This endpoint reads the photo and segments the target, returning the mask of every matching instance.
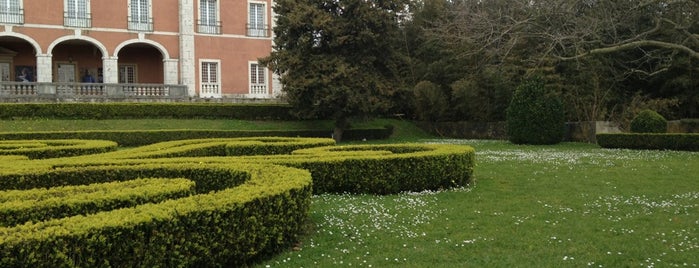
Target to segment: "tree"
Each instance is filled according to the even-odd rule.
[[[431,32],[446,42],[469,47],[465,52],[474,55],[486,55],[486,59],[499,61],[526,51],[529,55],[520,55],[521,59],[532,61],[547,61],[551,58],[562,60],[574,60],[593,55],[600,55],[616,53],[624,51],[635,51],[634,59],[627,59],[627,71],[648,74],[661,71],[670,64],[667,57],[678,53],[685,54],[695,59],[699,59],[699,25],[696,19],[699,14],[699,0],[693,0],[542,0],[461,0],[449,10],[453,15],[439,17],[444,19],[435,22]]]
[[[437,85],[429,81],[422,81],[417,83],[414,89],[415,99],[415,106],[418,119],[431,122],[436,122],[444,118],[449,106],[447,97]]]
[[[274,9],[277,15],[277,23],[274,29],[274,51],[260,62],[281,76],[281,83],[287,99],[298,115],[305,118],[314,117],[328,117],[335,120],[333,136],[337,141],[341,141],[343,131],[347,128],[349,118],[356,116],[371,116],[390,109],[392,105],[391,99],[399,95],[403,85],[400,73],[404,59],[396,47],[399,43],[398,13],[406,8],[406,0],[277,0]]]
[[[565,121],[563,106],[559,98],[556,96],[547,92],[544,86],[544,82],[539,79],[532,79],[522,82],[515,91],[510,105],[507,110],[507,131],[509,139],[512,143],[519,144],[556,144],[562,141],[564,133]]]
[[[673,98],[682,99],[678,116],[695,116],[699,100],[695,89],[699,57],[699,0],[462,0],[458,1],[440,0],[429,0],[451,3],[446,15],[436,16],[425,32],[435,40],[440,40],[453,51],[459,53],[457,57],[471,59],[469,72],[473,73],[490,65],[503,66],[517,66],[527,74],[538,72],[543,69],[553,72],[561,65],[566,66],[565,71],[574,72],[581,69],[570,66],[594,67],[581,74],[571,73],[555,73],[563,78],[577,77],[579,81],[594,81],[585,85],[573,84],[572,80],[560,79],[558,87],[569,89],[568,93],[582,93],[574,98],[587,96],[585,92],[602,93],[595,96],[597,104],[627,102],[638,92],[653,98]],[[572,112],[591,118],[605,117],[620,111],[594,105],[586,111]]]

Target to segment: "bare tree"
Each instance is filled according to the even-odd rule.
[[[462,50],[465,55],[478,57],[487,62],[514,60],[537,64],[560,60],[571,61],[594,55],[601,55],[625,52],[624,57],[618,58],[628,74],[637,73],[652,75],[667,69],[676,54],[682,53],[699,60],[699,8],[699,0],[492,0],[462,0],[451,2],[450,15],[433,23],[428,33]]]

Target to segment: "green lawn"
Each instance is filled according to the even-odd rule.
[[[518,146],[502,141],[481,141],[434,139],[406,121],[382,119],[354,123],[354,127],[396,125],[394,136],[388,140],[368,142],[429,142],[470,144],[477,149],[477,162],[474,183],[468,187],[437,192],[408,193],[385,196],[355,195],[323,195],[314,197],[307,232],[298,245],[259,263],[257,267],[333,267],[337,266],[384,267],[695,267],[699,265],[699,152],[613,150],[601,149],[594,144],[566,143],[553,146]],[[23,131],[97,129],[241,129],[332,128],[331,121],[278,122],[272,121],[204,120],[158,120],[20,120],[0,121],[0,131]]]
[[[499,141],[427,140],[431,142],[472,144],[477,150],[476,180],[470,187],[438,192],[409,193],[388,196],[344,195],[314,196],[308,233],[297,247],[260,264],[259,267],[328,267],[332,266],[395,267],[697,267],[699,260],[699,153],[658,151],[605,150],[589,144],[569,143],[553,146],[517,146]]]
[[[100,130],[145,130],[178,129],[228,130],[274,130],[297,129],[306,130],[327,129],[330,135],[333,128],[333,120],[283,121],[259,121],[207,119],[139,119],[117,120],[75,120],[53,119],[21,119],[19,120],[0,120],[0,132],[28,132],[53,131]],[[394,125],[394,133],[390,140],[376,141],[369,141],[375,143],[413,141],[417,139],[431,138],[432,136],[424,132],[408,121],[393,119],[373,119],[371,120],[353,120],[350,125],[355,128],[379,128],[389,125]]]
[[[57,119],[28,119],[24,120],[0,120],[0,132],[37,131],[62,131],[85,130],[133,130],[156,129],[208,129],[231,130],[273,130],[293,128],[303,129],[332,128],[332,122],[327,120],[309,121],[255,121],[233,120],[199,119],[140,119],[118,120],[79,120]]]

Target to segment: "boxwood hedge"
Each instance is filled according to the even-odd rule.
[[[699,151],[699,134],[695,133],[684,134],[682,133],[616,133],[614,134],[608,133],[597,134],[597,143],[604,148],[646,149],[663,150],[695,151]]]
[[[33,192],[37,189],[134,180],[141,178],[187,179],[196,183],[192,195],[175,197],[156,203],[142,203],[104,211],[83,210],[53,219],[37,219],[0,228],[0,267],[87,267],[106,266],[141,267],[219,267],[244,266],[251,260],[284,249],[296,240],[309,213],[311,193],[334,192],[349,192],[381,194],[465,186],[470,182],[474,165],[474,149],[467,146],[410,144],[334,146],[332,139],[315,139],[264,137],[260,138],[182,140],[97,154],[59,158],[33,160],[20,156],[4,156],[0,176],[0,195],[9,196],[8,190]],[[117,190],[121,186],[106,186]],[[104,195],[116,195],[113,190]]]
[[[32,159],[63,157],[87,154],[94,154],[113,151],[117,148],[117,143],[111,141],[101,140],[85,140],[72,139],[68,140],[14,140],[4,141],[0,140],[0,155],[22,155]]]
[[[112,102],[110,103],[0,103],[0,119],[25,118],[86,119],[118,119],[141,118],[175,118],[179,119],[194,118],[216,118],[250,120],[293,120],[297,119],[290,114],[291,108],[288,104],[252,104],[216,103],[153,103],[149,102],[139,103],[124,103]]]
[[[69,186],[46,188],[37,188],[29,190],[18,190],[0,191],[0,226],[7,226],[23,224],[29,221],[35,222],[84,214],[92,214],[102,211],[107,211],[124,207],[129,207],[147,203],[157,203],[169,199],[184,197],[193,194],[195,183],[186,179],[134,179],[134,180],[74,186]]]
[[[327,138],[331,137],[331,130],[274,130],[252,131],[220,130],[213,130],[171,129],[169,130],[96,130],[74,131],[51,131],[29,132],[12,132],[0,133],[0,140],[25,140],[68,139],[101,140],[107,140],[116,142],[119,146],[128,147],[132,147],[145,145],[174,140],[180,140],[210,138],[226,138],[271,136],[288,137],[323,137]],[[346,130],[345,140],[380,139],[385,139],[391,136],[393,129],[390,125],[383,128],[350,129]]]

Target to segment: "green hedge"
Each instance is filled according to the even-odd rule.
[[[71,139],[69,140],[0,140],[0,155],[22,155],[32,159],[38,159],[73,156],[89,154],[94,154],[112,151],[117,149],[117,143],[111,141],[101,140],[83,140]]]
[[[279,130],[257,131],[215,130],[94,130],[92,131],[61,131],[39,132],[14,132],[0,133],[0,140],[28,140],[37,139],[41,140],[54,139],[73,139],[96,140],[107,140],[116,142],[120,146],[131,147],[144,145],[173,140],[199,139],[206,138],[224,138],[247,137],[273,136],[288,137],[331,137],[331,130]],[[389,138],[394,130],[390,127],[375,129],[350,129],[345,132],[347,136],[344,140],[381,139]]]
[[[189,140],[175,141],[93,155],[37,160],[13,156],[10,163],[0,163],[0,190],[26,190],[130,180],[138,178],[184,178],[196,182],[195,193],[187,197],[99,212],[0,227],[0,267],[86,267],[109,266],[140,267],[219,267],[246,266],[251,260],[286,248],[297,239],[308,216],[312,193],[343,192],[386,194],[408,191],[434,190],[468,185],[473,174],[475,152],[471,147],[462,145],[412,144],[334,146],[321,146],[334,143],[331,139],[263,138]],[[281,153],[272,155],[249,155],[258,153]]]
[[[132,267],[226,267],[243,265],[253,257],[276,251],[288,245],[296,239],[307,216],[310,204],[311,190],[311,175],[306,171],[278,166],[242,165],[229,166],[221,165],[158,165],[145,166],[95,167],[59,171],[67,182],[92,180],[122,180],[125,173],[156,177],[166,174],[188,177],[195,181],[220,180],[221,174],[210,170],[225,171],[230,174],[241,174],[249,178],[236,187],[210,191],[197,187],[198,194],[189,197],[92,214],[75,216],[9,227],[0,227],[0,267],[96,267],[109,266]],[[43,180],[42,184],[53,184],[44,180],[53,178],[54,171],[39,171],[0,175],[0,182],[9,179],[21,183],[15,176],[20,175]],[[80,171],[86,169],[94,173],[102,173],[103,177],[89,176]],[[234,176],[228,181],[236,181],[238,176]]]
[[[604,148],[616,148],[639,149],[673,150],[690,151],[699,151],[699,134],[663,133],[623,133],[615,134],[605,133],[603,134],[597,134],[597,143]]]
[[[212,139],[173,141],[105,154],[102,164],[107,164],[120,158],[120,163],[139,163],[148,158],[151,163],[183,163],[200,161],[205,163],[226,162],[270,163],[306,169],[313,173],[314,193],[360,193],[387,194],[410,191],[434,190],[467,185],[470,181],[473,172],[475,151],[470,146],[425,144],[366,145],[338,146],[328,146],[295,150],[292,154],[248,156],[252,152],[260,152],[269,151],[274,142],[264,142],[250,143],[255,139],[265,141],[283,139],[294,141],[299,138],[246,138],[244,139]],[[330,139],[312,139],[305,144],[330,144],[334,142]],[[75,160],[86,163],[100,163],[96,160]],[[234,156],[237,151],[239,157],[222,159],[223,155]],[[236,146],[243,146],[244,150],[230,150]],[[285,146],[277,145],[283,152]],[[180,157],[178,158],[159,158],[159,157]]]
[[[141,118],[176,118],[180,119],[195,118],[216,118],[250,120],[297,120],[290,114],[291,106],[284,104],[232,104],[210,103],[0,103],[0,119],[25,118],[49,118],[72,119],[118,119]]]
[[[314,193],[346,193],[391,194],[408,191],[437,190],[469,185],[473,173],[475,152],[471,147],[454,145],[403,145],[362,145],[344,146],[339,149],[335,147],[328,147],[309,149],[313,151],[326,151],[322,153],[308,154],[308,158],[302,160],[290,158],[276,160],[278,163],[309,170],[313,176],[314,186]]]
[[[195,182],[184,179],[135,179],[130,181],[93,184],[87,185],[46,188],[39,188],[28,190],[20,190],[0,191],[0,226],[11,226],[31,221],[35,222],[84,214],[92,214],[102,211],[106,211],[148,203],[157,203],[165,200],[185,197],[194,193]]]
[[[667,121],[663,116],[652,110],[647,109],[639,112],[633,119],[630,124],[630,128],[631,132],[636,133],[666,133],[668,128]]]

